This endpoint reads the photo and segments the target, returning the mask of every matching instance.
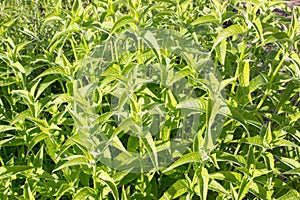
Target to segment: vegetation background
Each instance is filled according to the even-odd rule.
[[[299,22],[300,10],[295,0],[293,4],[277,0],[253,0],[249,1],[231,0],[173,0],[88,0],[2,0],[0,6],[0,199],[188,199],[300,199],[300,181],[300,102],[299,98],[300,90]],[[221,85],[227,95],[223,100],[229,109],[221,133],[218,137],[208,134],[212,119],[216,116],[212,99],[210,95],[212,90],[199,75],[199,71],[188,64],[186,60],[163,50],[159,50],[163,58],[171,63],[168,70],[175,71],[197,91],[196,104],[186,104],[185,108],[201,112],[201,124],[192,144],[185,153],[175,157],[175,162],[166,168],[153,170],[149,172],[133,173],[129,171],[119,171],[97,161],[80,138],[72,110],[74,94],[74,85],[78,71],[85,67],[82,63],[89,58],[96,46],[104,42],[112,35],[117,35],[137,27],[172,30],[177,36],[193,40],[206,51],[211,53],[214,69],[219,71],[222,80]],[[118,81],[114,79],[107,80],[104,74],[93,98],[99,115],[98,122],[102,130],[115,136],[124,151],[146,152],[150,154],[170,140],[181,118],[174,114],[180,102],[172,100],[172,93],[165,90],[149,95],[136,90],[136,102],[132,101],[130,108],[133,113],[138,112],[138,99],[146,99],[152,102],[164,102],[167,112],[176,117],[162,125],[163,136],[159,135],[149,139],[151,145],[145,145],[146,141],[127,136],[125,128],[120,131],[110,114],[112,108],[109,99]],[[129,68],[139,62],[144,63],[157,59],[155,52],[145,52],[141,51],[132,53],[125,61],[116,60],[112,74],[126,77]],[[213,144],[205,143],[209,140],[215,140]]]

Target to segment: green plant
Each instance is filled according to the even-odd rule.
[[[11,1],[5,0],[0,3],[0,193],[1,199],[197,199],[299,199],[300,164],[299,152],[300,130],[300,104],[299,7],[289,8],[280,1],[250,1],[186,0],[166,1],[123,0],[113,1],[109,0]],[[130,48],[122,49],[116,39],[127,41]],[[172,151],[168,148],[176,138],[181,143]],[[152,167],[140,166],[143,155]],[[148,70],[160,79],[147,79]],[[170,150],[170,155],[161,157],[160,152]],[[138,159],[129,161],[132,152]]]

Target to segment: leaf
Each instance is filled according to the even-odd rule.
[[[6,143],[10,141],[16,137],[13,136],[11,137],[6,139],[0,140],[0,147]]]
[[[29,200],[34,200],[35,199],[30,187],[29,183],[27,182],[29,181],[26,181],[23,189],[24,193],[23,191],[24,197],[24,199]]]
[[[161,63],[161,57],[160,48],[158,43],[153,34],[154,33],[152,33],[149,31],[147,31],[144,36],[145,40],[152,49],[157,57],[157,58]]]
[[[124,26],[131,23],[136,23],[137,21],[133,18],[130,16],[124,16],[119,19],[118,20],[113,26],[111,30],[111,34],[115,33],[115,32],[123,26]]]
[[[44,20],[43,25],[42,23],[41,29],[42,29],[46,28],[44,27],[51,23],[57,21],[63,21],[63,19],[56,13],[52,14],[51,14],[47,16]]]
[[[270,170],[274,171],[275,164],[275,160],[273,154],[269,152],[265,152],[265,153],[261,155],[264,157],[266,165],[268,170]]]
[[[284,172],[283,173],[283,174],[296,175],[300,175],[300,168],[294,168],[294,169]]]
[[[207,16],[202,16],[198,18],[190,24],[194,26],[196,25],[200,25],[208,23],[213,23],[218,24],[219,20],[216,19],[215,16],[211,15],[205,15]]]
[[[263,45],[264,45],[264,39],[263,32],[263,28],[259,17],[257,17],[253,22],[253,24],[260,38]]]
[[[216,191],[218,193],[222,193],[228,196],[231,194],[221,185],[221,184],[214,180],[210,180],[209,183],[208,188],[210,189],[208,190]]]
[[[240,81],[240,85],[243,87],[247,87],[249,86],[250,72],[249,61],[245,61],[242,70],[241,68],[241,73],[242,73],[240,77],[239,76]]]
[[[78,10],[82,8],[82,1],[80,0],[74,0],[73,3],[74,1],[72,8],[72,13],[74,14],[78,13]]]
[[[251,185],[253,181],[251,180],[249,180],[245,177],[244,177],[239,188],[238,195],[238,199],[241,200],[245,197],[248,192]]]
[[[199,112],[197,113],[201,112],[205,112],[206,110],[206,102],[202,99],[196,98],[198,99],[190,98],[188,99],[187,99],[178,103],[176,106],[176,108],[183,110],[185,110],[185,109],[190,111]]]
[[[9,166],[5,167],[5,166],[0,167],[0,179],[2,179],[7,178],[11,176],[11,174],[15,174],[29,170],[33,169],[35,167],[31,166],[20,165],[17,165],[13,166]]]
[[[206,118],[207,128],[202,147],[206,152],[208,152],[212,151],[215,147],[217,140],[218,139],[221,132],[222,127],[223,123],[223,116],[219,113],[223,105],[223,102],[221,98],[216,97],[212,97],[208,99],[207,103],[206,114]]]
[[[43,166],[44,150],[44,144],[42,145],[41,146],[39,150],[35,156],[33,161],[33,165],[36,167],[39,167],[41,169]],[[53,178],[52,175],[51,178]]]
[[[217,162],[218,161],[227,161],[232,163],[237,164],[241,166],[245,166],[246,162],[244,157],[240,155],[233,155],[229,153],[221,151],[216,151]]]
[[[115,183],[114,182],[114,181],[107,172],[103,171],[101,171],[99,175],[99,178],[105,182],[105,183],[109,188],[112,193],[112,194],[114,198],[114,199],[118,200],[119,199],[119,195],[118,190]]]
[[[198,178],[198,185],[200,194],[200,198],[203,200],[206,200],[207,198],[208,189],[209,179],[209,175],[207,169],[203,167],[200,167],[202,168],[196,170],[196,172],[195,172]]]
[[[75,156],[67,157],[68,161],[65,162],[61,165],[55,169],[54,168],[53,172],[58,171],[64,168],[72,166],[81,165],[85,165],[90,166],[89,160],[84,156],[78,155],[73,155]]]
[[[293,169],[296,168],[300,168],[300,163],[294,159],[283,157],[278,157],[279,160],[288,166]]]
[[[221,32],[215,40],[212,48],[211,51],[213,51],[218,44],[223,40],[231,36],[234,36],[235,35],[244,33],[245,29],[244,31],[244,28],[240,25],[235,24],[237,25],[232,25],[228,27],[221,31]]]
[[[49,135],[45,133],[41,132],[43,133],[37,133],[30,141],[28,145],[27,153],[27,157],[28,156],[33,147],[38,143],[43,140],[49,137]]]
[[[38,76],[37,75],[36,79],[46,76],[50,75],[57,74],[64,76],[68,76],[67,75],[62,67],[53,67],[51,68],[50,68],[45,71]]]
[[[7,125],[0,125],[0,133],[1,133],[12,130],[17,130],[17,128],[13,126]]]
[[[262,147],[264,147],[263,139],[259,136],[254,136],[256,137],[243,138],[242,137],[241,142],[257,146]]]
[[[16,61],[18,62],[13,63],[12,66],[18,70],[18,71],[22,73],[26,73],[25,69],[20,62]]]
[[[249,150],[248,151],[247,159],[247,163],[246,167],[248,171],[248,172],[252,177],[253,175],[254,170],[255,172],[255,157],[254,150],[255,152],[254,146],[251,145]]]
[[[255,195],[255,196],[261,198],[259,199],[270,200],[272,199],[271,197],[272,195],[272,191],[267,191],[265,187],[266,186],[263,186],[253,181],[250,186],[249,191]]]
[[[82,199],[96,200],[97,198],[97,194],[96,196],[97,192],[95,191],[96,190],[89,187],[82,187],[84,188],[80,188],[75,194],[73,199],[76,200],[84,200]]]
[[[239,111],[235,108],[229,105],[227,105],[231,113],[227,116],[229,117],[236,120],[236,121],[240,122],[240,123],[243,127],[247,133],[249,133],[248,126],[243,115],[242,115],[240,111]]]
[[[280,32],[273,34],[270,36],[265,40],[265,44],[273,43],[275,42],[279,42],[290,41],[289,37],[288,36],[285,32]]]
[[[273,146],[277,147],[281,146],[285,146],[292,147],[300,148],[300,146],[288,140],[282,139],[278,140],[273,142]]]
[[[231,195],[233,199],[234,200],[241,200],[239,199],[238,198],[238,194],[232,184],[233,183],[230,183],[230,187],[231,191],[230,189],[232,195]]]
[[[226,39],[223,39],[220,44],[218,48],[217,49],[219,62],[223,65],[225,64],[225,61],[227,49],[227,43]]]
[[[57,80],[59,79],[59,77],[51,76],[47,76],[45,80],[43,80],[43,81],[40,85],[36,94],[35,99],[37,100],[38,98],[46,88],[47,88],[53,83]]]
[[[70,191],[73,189],[70,187],[71,186],[65,183],[64,183],[62,184],[61,184],[59,188],[55,194],[52,196],[56,196],[56,200],[59,200],[63,195],[69,191]]]
[[[142,138],[143,143],[145,146],[147,150],[147,152],[149,155],[152,163],[156,170],[159,171],[159,167],[158,160],[157,150],[154,142],[150,132],[144,137],[146,138]]]
[[[188,191],[187,182],[187,181],[183,179],[179,179],[181,180],[178,180],[170,187],[168,189],[163,195],[160,199],[161,200],[165,200],[174,199],[179,197],[186,193]]]
[[[284,104],[285,103],[291,98],[291,95],[294,90],[295,88],[296,90],[295,84],[293,82],[289,82],[287,86],[286,86],[284,91],[283,94],[281,94],[280,102],[278,103],[276,107],[277,111],[280,111],[281,108]]]
[[[271,127],[271,123],[269,123],[264,135],[263,140],[264,146],[268,146],[266,147],[270,146],[271,142],[272,144],[273,138]]]
[[[211,179],[223,180],[226,181],[234,183],[238,185],[242,180],[242,175],[240,173],[228,171],[219,171],[221,172],[216,172],[209,175]]]
[[[290,190],[284,195],[276,199],[279,200],[298,200],[300,197],[300,195],[296,190],[292,189]]]
[[[177,160],[170,166],[165,170],[162,172],[164,173],[169,171],[179,166],[189,163],[196,162],[200,162],[201,160],[202,159],[200,154],[198,153],[200,152],[191,152],[193,153],[189,153],[184,155]]]
[[[250,81],[249,86],[250,93],[261,87],[263,85],[267,83],[266,79],[261,75],[259,75],[257,76]]]

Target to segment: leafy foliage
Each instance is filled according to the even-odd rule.
[[[299,6],[289,7],[276,0],[258,1],[179,0],[175,1],[112,0],[45,0],[37,1],[5,0],[0,3],[0,175],[0,199],[194,199],[300,199],[300,181],[300,55]],[[92,88],[93,106],[97,114],[96,122],[119,150],[125,152],[146,152],[155,167],[153,171],[136,173],[117,170],[96,159],[90,147],[88,132],[82,134],[76,125],[88,123],[85,118],[74,113],[74,97],[79,106],[88,104],[85,98],[78,97],[76,79],[79,73],[87,70],[87,60],[94,68],[102,61],[91,56],[100,44],[129,30],[138,30],[139,27],[160,30],[164,29],[172,31],[179,37],[197,43],[211,57],[214,72],[218,72],[221,79],[217,86],[226,94],[222,99],[214,99],[214,87],[201,77],[201,70],[189,63],[188,56],[179,56],[161,47],[151,32],[147,32],[147,43],[153,51],[139,48],[120,59],[117,54],[112,54],[115,61],[102,75],[98,84]],[[181,102],[173,93],[160,85],[148,84],[136,88],[131,100],[125,93],[119,96],[120,102],[115,108],[110,99],[120,84],[135,84],[130,78],[136,66],[153,62],[162,63],[165,83],[183,79],[195,90],[196,97]],[[179,109],[195,113],[200,116],[197,131],[193,136],[193,141],[186,151],[171,156],[173,163],[163,168],[158,167],[158,151],[170,142],[180,123]],[[146,115],[139,119],[141,111],[147,106],[154,109],[161,105],[171,118],[167,118],[158,135],[146,134],[143,138],[125,133],[137,123],[150,123]],[[129,110],[132,117],[118,126],[112,112],[123,108],[126,101],[130,101]],[[215,109],[226,107],[220,134],[213,134],[214,121],[220,117]],[[129,161],[124,156],[124,164]]]

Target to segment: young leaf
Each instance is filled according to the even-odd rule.
[[[99,174],[99,178],[103,181],[105,182],[105,183],[109,188],[112,193],[112,194],[114,198],[114,199],[118,200],[119,199],[119,195],[116,185],[114,181],[107,172],[103,171],[102,170]]]
[[[110,33],[112,34],[116,32],[117,30],[126,25],[132,23],[136,23],[136,20],[130,16],[124,16],[119,19],[118,20],[113,26]]]
[[[89,166],[90,165],[89,161],[85,156],[77,155],[76,156],[72,156],[68,158],[67,157],[68,161],[65,162],[61,165],[55,169],[54,168],[53,172],[58,171],[67,167],[79,165],[85,165]]]
[[[232,25],[226,28],[222,31],[221,32],[215,40],[212,48],[211,51],[213,51],[220,42],[225,39],[231,36],[233,36],[239,34],[243,34],[245,30],[244,29],[241,25],[235,24],[236,25]]]
[[[196,172],[195,172],[198,178],[198,184],[200,195],[200,199],[205,200],[207,199],[208,188],[209,180],[209,175],[207,169],[203,167],[200,167],[202,168],[196,170]]]
[[[210,15],[205,15],[207,16],[202,16],[198,18],[190,24],[194,26],[196,25],[200,25],[208,23],[213,23],[218,24],[218,20],[214,17],[216,16]]]
[[[160,199],[161,200],[168,200],[177,198],[181,196],[187,192],[188,190],[188,184],[186,180],[182,179],[180,180],[178,180],[170,187],[168,189],[163,195]]]
[[[191,152],[193,153],[189,153],[184,155],[180,158],[177,160],[170,166],[165,170],[162,172],[164,173],[169,171],[179,166],[189,163],[196,162],[200,162],[201,160],[202,159],[200,154],[198,153],[200,152]]]

